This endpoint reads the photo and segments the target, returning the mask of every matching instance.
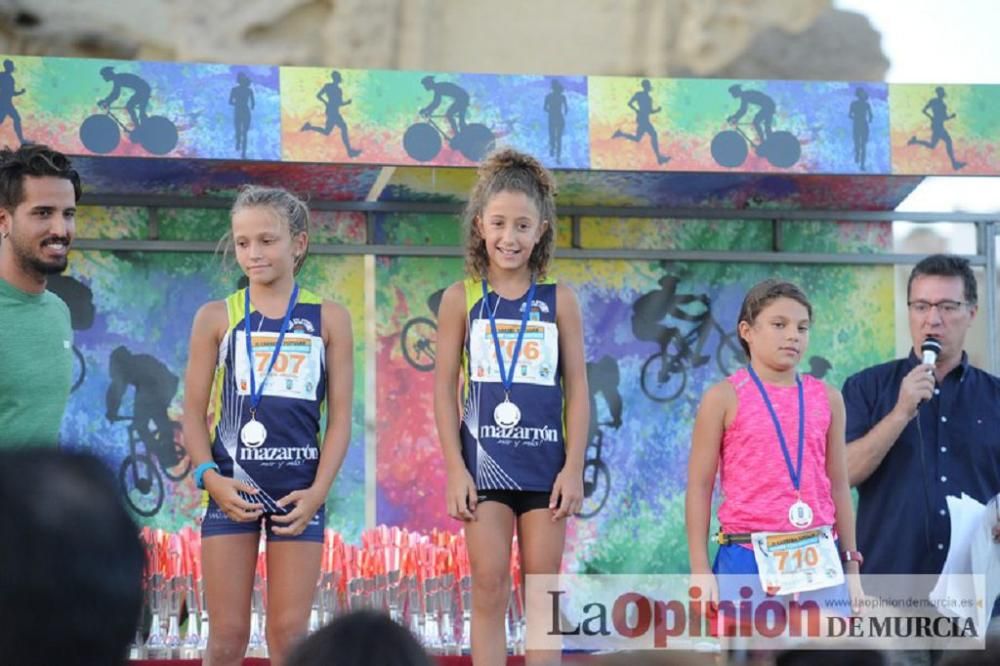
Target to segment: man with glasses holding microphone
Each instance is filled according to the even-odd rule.
[[[977,284],[967,259],[941,254],[926,257],[915,266],[908,279],[907,300],[912,347],[908,357],[871,367],[848,378],[843,388],[847,416],[846,435],[850,485],[858,487],[857,541],[864,558],[862,574],[940,574],[950,545],[950,521],[946,497],[967,494],[984,504],[1000,492],[1000,379],[971,365],[963,348],[967,333],[977,313]]]

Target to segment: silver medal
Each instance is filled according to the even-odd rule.
[[[253,417],[241,429],[240,434],[241,440],[246,447],[255,448],[260,446],[266,441],[267,433],[265,426]]]
[[[798,528],[807,528],[813,522],[813,512],[810,506],[806,503],[799,499],[790,507],[788,516],[791,524]]]
[[[521,411],[515,404],[506,399],[494,408],[494,422],[499,426],[503,428],[513,428],[519,423],[521,416]]]

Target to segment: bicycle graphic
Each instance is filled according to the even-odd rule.
[[[588,443],[583,470],[583,481],[584,499],[578,517],[585,519],[595,516],[605,505],[609,496],[611,484],[610,467],[602,458],[605,428],[609,427],[618,430],[622,425],[622,415],[624,406],[620,389],[620,371],[617,360],[606,354],[599,359],[586,364],[589,396],[590,416],[588,427]],[[598,412],[599,404],[597,397],[602,395],[610,420],[603,421],[599,420]]]
[[[495,135],[486,125],[479,123],[466,124],[457,132],[449,135],[435,119],[446,118],[446,115],[422,115],[423,121],[412,124],[406,131],[403,138],[404,151],[413,159],[419,162],[426,162],[434,159],[439,153],[442,147],[442,141],[446,141],[451,148],[457,150],[467,159],[472,162],[478,162],[494,147]]]
[[[675,335],[663,348],[650,356],[644,363],[641,370],[640,387],[644,394],[652,400],[658,402],[668,402],[677,398],[683,391],[686,385],[688,367],[695,367],[692,360],[700,357],[708,336],[699,335],[699,327],[694,327],[683,336],[682,344],[678,345]],[[709,315],[709,331],[714,330],[719,335],[719,342],[715,354],[716,363],[724,376],[728,376],[747,363],[736,331],[726,333],[719,323]]]
[[[75,358],[74,380],[70,390],[70,393],[77,391],[82,385],[86,376],[86,371],[87,367],[85,358],[80,350],[75,344],[71,347]]]
[[[771,131],[763,141],[757,144],[739,123],[732,123],[733,129],[719,132],[713,139],[711,145],[712,158],[722,167],[733,168],[741,166],[748,157],[750,146],[758,154],[775,167],[788,168],[795,164],[801,156],[801,146],[798,140],[790,131]]]
[[[113,107],[109,106],[100,106],[105,112],[92,114],[81,124],[79,132],[82,143],[89,151],[99,154],[107,154],[119,146],[122,131],[134,142],[138,143],[148,152],[157,155],[165,155],[176,147],[178,140],[178,133],[175,124],[164,116],[151,116],[131,130],[119,119],[114,110],[122,110],[126,107]]]
[[[585,454],[585,461],[583,469],[583,483],[584,499],[578,517],[584,519],[590,518],[597,514],[605,505],[609,496],[611,483],[610,469],[602,459],[603,442],[604,436],[603,426],[614,426],[609,422],[600,423],[592,441],[588,444]]]
[[[171,442],[161,443],[151,447],[135,424],[133,418],[122,416],[115,421],[128,421],[129,453],[121,463],[118,476],[122,493],[128,506],[139,515],[149,517],[157,513],[162,506],[165,496],[163,476],[174,482],[182,481],[189,473],[191,468],[191,460],[182,444],[180,423],[175,422],[171,448]]]
[[[402,328],[400,335],[400,343],[403,355],[407,362],[418,371],[429,372],[435,368],[437,327],[435,319],[424,316],[418,316],[407,321]],[[433,293],[428,299],[427,304],[432,314],[436,319],[444,288]]]
[[[72,276],[68,275],[53,275],[48,277],[47,288],[61,298],[66,304],[70,311],[71,327],[73,331],[87,330],[92,327],[95,315],[95,307],[93,301],[93,294],[89,286]],[[81,387],[86,377],[87,363],[81,349],[74,342],[72,349],[75,359],[74,364],[73,381],[70,392],[74,392]]]

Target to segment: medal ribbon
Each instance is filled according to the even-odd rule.
[[[290,324],[291,315],[296,303],[300,287],[295,283],[286,312],[283,319],[278,337],[270,361],[260,383],[260,388],[258,392],[256,386],[254,357],[251,338],[250,315],[250,304],[249,285],[245,290],[245,327],[246,349],[250,367],[250,405],[251,418],[253,418],[257,408],[262,399],[266,380],[273,367],[280,352],[284,337]]]
[[[504,361],[493,308],[490,307],[487,281],[483,278],[482,283],[483,296],[490,324],[492,337],[495,347],[501,380],[508,399],[513,383],[517,362],[525,333],[528,319],[536,288],[536,281],[532,278],[524,306],[519,332],[512,355],[509,374],[505,372]]]
[[[793,468],[789,451],[780,422],[769,397],[762,382],[752,367],[748,366],[749,373],[760,393],[772,419],[786,464],[793,486],[797,494],[800,488],[804,446],[804,423],[805,419],[804,402],[804,392],[803,383],[800,376],[796,373],[796,380],[798,391],[798,406],[799,410],[798,429],[798,440],[797,465]]]

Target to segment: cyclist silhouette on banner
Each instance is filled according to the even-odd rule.
[[[469,104],[469,95],[467,91],[456,84],[451,82],[437,82],[433,76],[425,76],[421,81],[423,87],[434,94],[432,101],[418,113],[423,116],[428,117],[438,108],[445,97],[451,98],[452,102],[445,112],[445,116],[449,123],[454,135],[457,135],[466,128],[466,114]]]
[[[84,283],[69,275],[62,274],[48,276],[46,285],[47,289],[61,298],[69,308],[71,320],[71,328],[75,331],[89,330],[94,323],[95,309],[92,290]],[[86,375],[86,361],[81,351],[74,343],[73,350],[78,368],[74,370],[74,379],[71,388],[71,392],[75,392],[82,384]]]
[[[692,367],[698,367],[710,361],[710,356],[700,355],[692,358],[692,348],[678,327],[672,326],[665,326],[662,321],[668,316],[681,321],[694,322],[692,332],[697,331],[697,337],[699,341],[706,337],[710,329],[710,300],[707,295],[677,294],[678,277],[667,274],[659,279],[660,289],[649,292],[639,297],[633,305],[632,326],[633,333],[637,339],[657,342],[663,354],[672,342],[677,346],[678,355],[691,359]],[[698,303],[702,306],[696,314],[691,314],[682,308],[693,303]]]
[[[714,331],[718,337],[715,356],[719,371],[726,377],[746,361],[735,331],[726,332],[712,315],[708,295],[677,294],[678,277],[666,274],[659,281],[661,288],[642,295],[633,304],[632,329],[636,339],[656,342],[660,349],[646,360],[641,368],[640,388],[651,400],[667,403],[681,395],[686,384],[688,370],[707,365],[712,357],[705,352],[710,334]],[[665,326],[663,321],[667,317],[693,323],[692,327],[685,334],[676,326]],[[700,308],[693,312],[684,308],[693,304],[700,304]]]
[[[400,334],[400,344],[404,358],[411,366],[420,371],[428,372],[433,370],[435,366],[436,355],[437,315],[445,289],[443,288],[432,293],[427,300],[428,309],[433,318],[425,316],[419,316],[409,319],[404,325]]]
[[[420,162],[427,162],[438,156],[444,142],[471,162],[479,162],[494,145],[495,137],[491,129],[482,123],[468,123],[467,117],[470,101],[469,93],[456,83],[436,80],[434,76],[428,75],[421,79],[422,86],[434,95],[431,102],[418,111],[421,121],[409,126],[403,137],[403,148],[412,159]],[[446,98],[451,100],[443,115],[438,115],[434,112],[441,106]],[[436,119],[447,119],[450,134],[441,128],[441,124]]]
[[[736,84],[729,88],[730,94],[741,102],[739,109],[726,119],[729,124],[736,124],[745,115],[751,105],[756,106],[758,110],[753,118],[752,123],[757,133],[759,142],[762,144],[768,140],[771,134],[776,105],[773,98],[757,90],[743,90],[740,85]]]
[[[734,98],[740,100],[740,106],[736,112],[727,117],[727,123],[732,125],[733,129],[720,132],[712,139],[711,148],[712,158],[721,166],[732,168],[741,166],[749,154],[750,147],[754,148],[755,152],[776,167],[787,168],[795,164],[801,155],[801,145],[794,135],[786,131],[775,131],[773,127],[776,105],[774,99],[759,90],[745,89],[739,84],[729,86],[729,93]],[[742,129],[740,121],[749,111],[751,106],[757,109],[751,122],[757,141]]]
[[[134,388],[132,424],[149,451],[156,456],[164,468],[174,468],[181,460],[174,438],[175,422],[168,417],[168,409],[178,389],[179,379],[161,362],[149,354],[133,354],[124,346],[118,346],[111,354],[109,364],[111,382],[106,395],[106,415],[109,423],[129,418],[120,416],[119,410],[123,397],[130,386]]]
[[[619,390],[620,378],[619,366],[616,360],[606,355],[595,362],[589,362],[586,366],[590,396],[590,422],[588,430],[588,442],[592,442],[597,433],[599,426],[604,425],[617,429],[622,426],[623,399]],[[611,420],[604,423],[598,423],[597,396],[603,396]]]
[[[162,116],[148,116],[148,109],[151,97],[151,87],[146,80],[133,73],[115,71],[114,67],[106,66],[100,69],[101,78],[113,85],[109,95],[95,103],[103,112],[87,117],[81,125],[79,132],[82,143],[91,152],[101,154],[109,153],[119,146],[122,131],[132,142],[137,143],[150,153],[164,156],[176,147],[178,139],[177,129],[173,122]],[[132,122],[130,127],[119,119],[112,105],[121,95],[124,88],[132,91],[124,107]]]
[[[617,361],[609,356],[604,356],[596,362],[587,362],[586,367],[589,393],[590,419],[583,471],[584,487],[584,501],[578,517],[586,519],[596,515],[604,506],[610,493],[611,477],[611,468],[603,459],[604,433],[603,426],[619,429],[622,424],[623,400],[619,389],[620,373]],[[599,395],[603,396],[611,420],[603,423],[598,421],[597,399]]]
[[[97,102],[98,106],[105,109],[110,108],[111,104],[118,99],[123,87],[132,90],[132,94],[126,103],[125,108],[133,122],[133,130],[141,126],[147,119],[147,111],[151,93],[150,84],[137,75],[130,73],[116,73],[113,67],[107,66],[100,70],[101,76],[113,85],[112,89],[108,96]]]

